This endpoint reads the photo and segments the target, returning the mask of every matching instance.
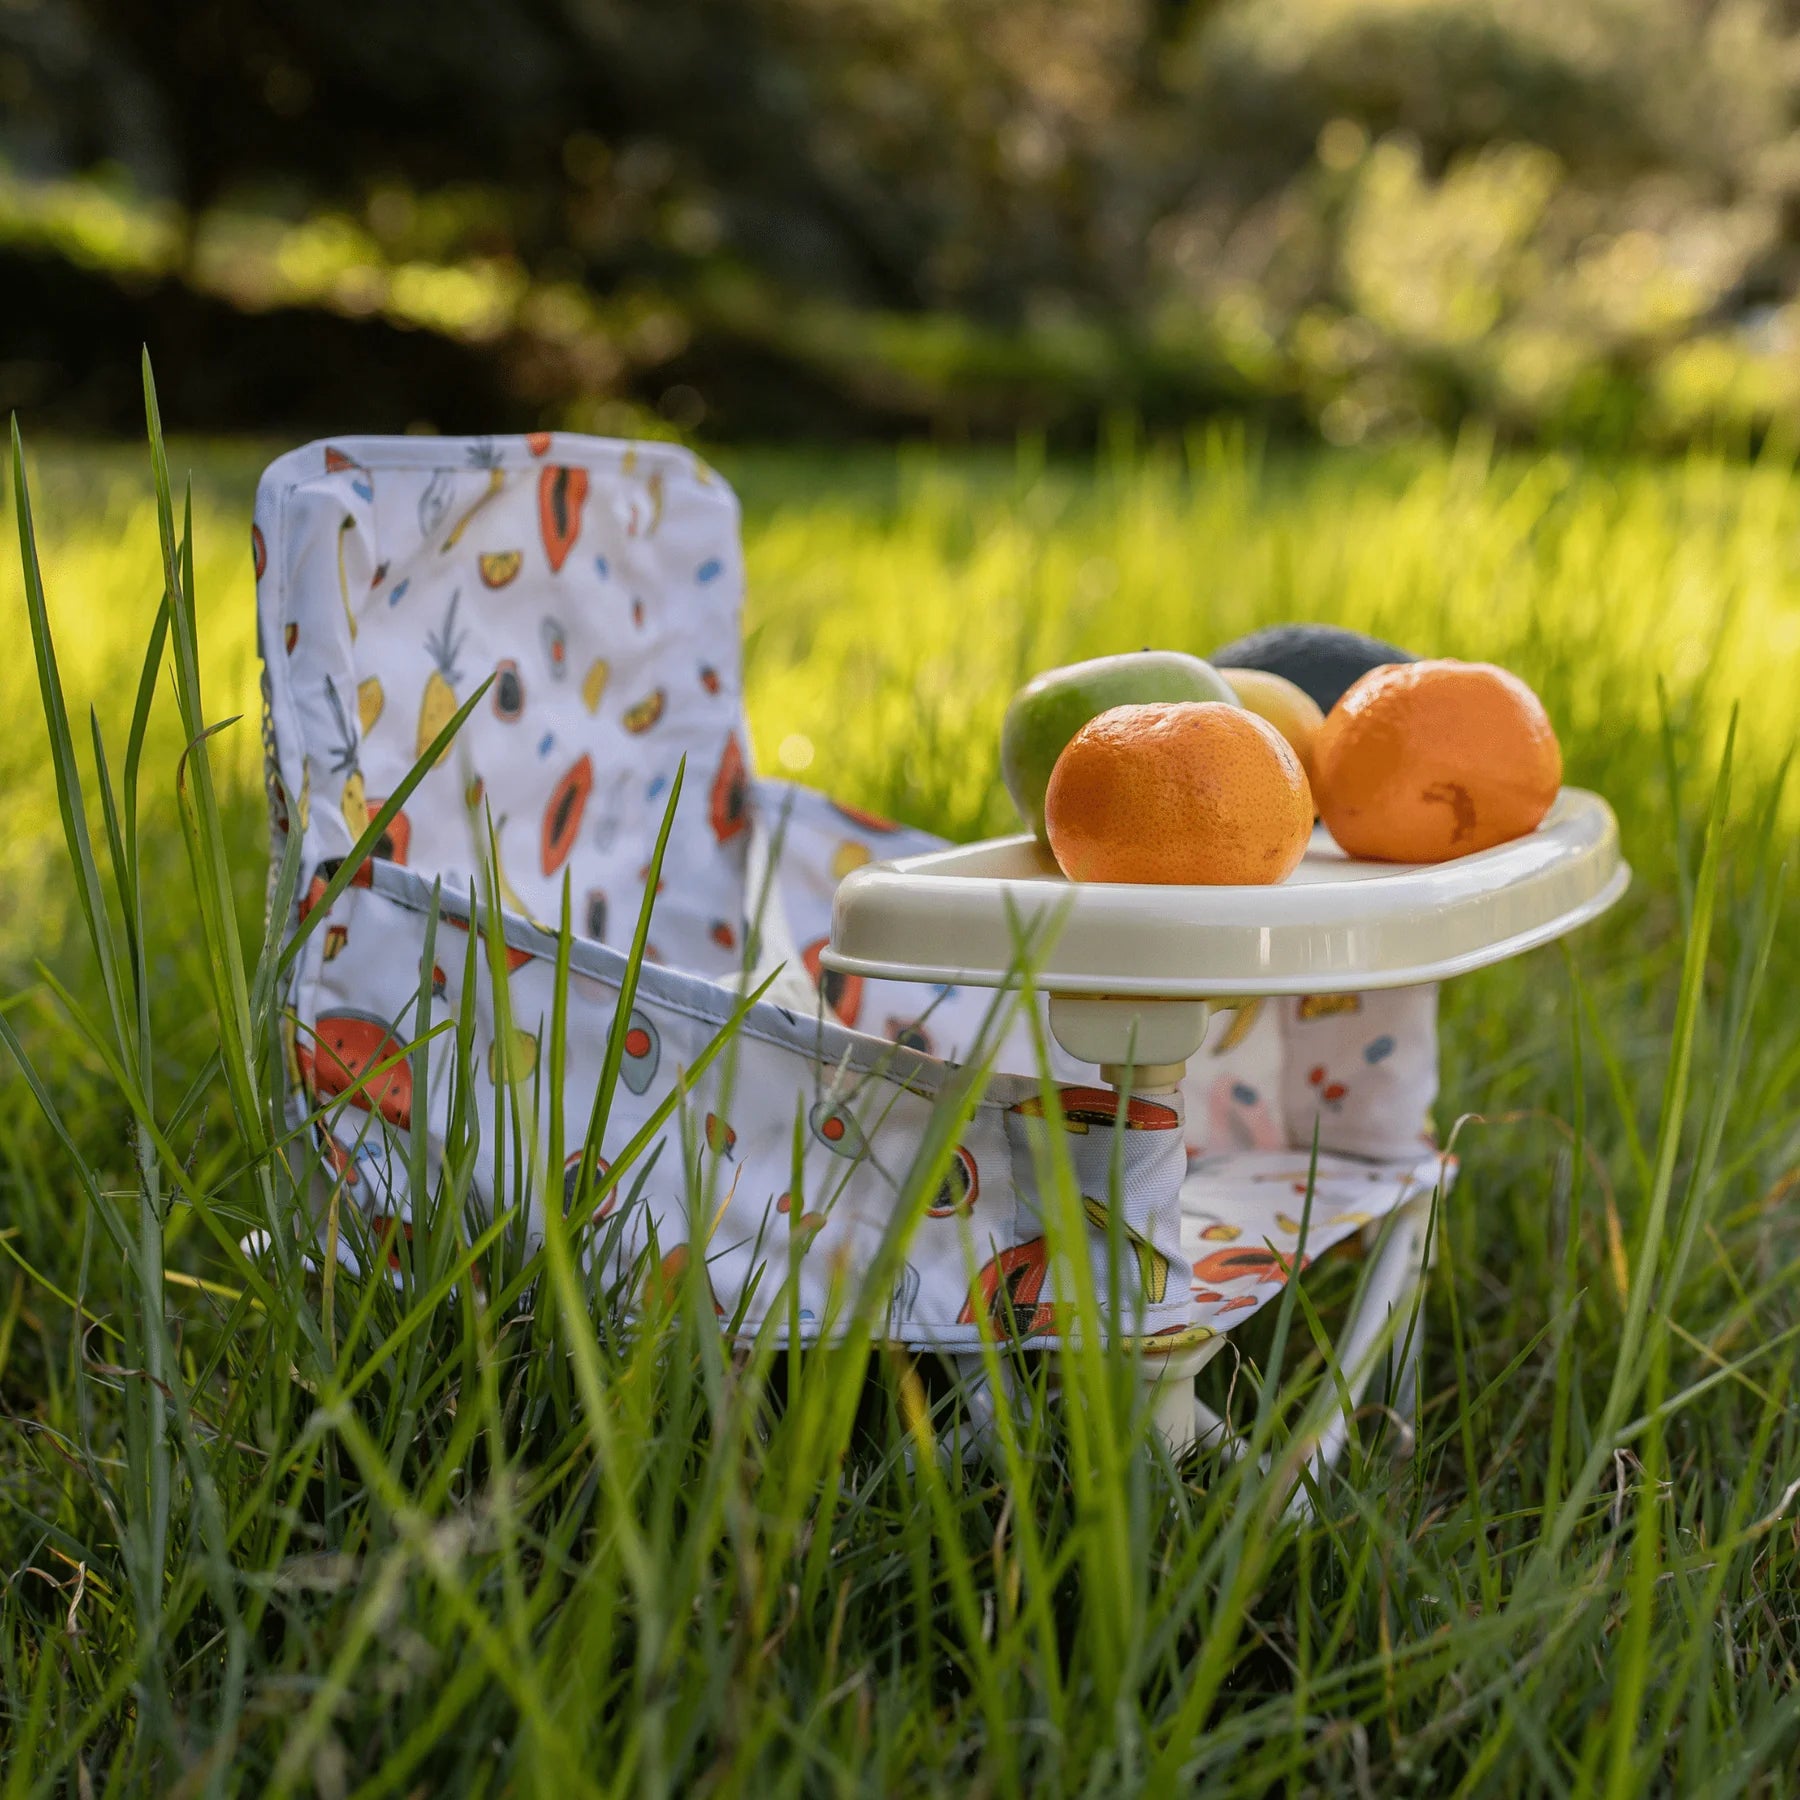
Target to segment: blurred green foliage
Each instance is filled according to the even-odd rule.
[[[125,423],[86,367],[152,335],[175,412],[193,426],[343,424],[444,423],[449,386],[491,425],[666,426],[720,437],[853,430],[1089,435],[1112,412],[1173,426],[1209,410],[1256,410],[1345,444],[1489,421],[1503,434],[1628,446],[1755,439],[1794,415],[1800,385],[1800,10],[1773,0],[583,0],[488,0],[446,9],[423,0],[197,0],[172,24],[156,0],[9,0],[0,11],[0,291],[14,320],[0,398],[73,422]],[[324,364],[335,376],[270,383],[267,364]]]

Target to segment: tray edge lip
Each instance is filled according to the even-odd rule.
[[[1537,926],[1457,956],[1401,969],[1351,973],[1323,971],[1305,980],[1297,976],[1264,981],[1251,977],[1223,977],[1210,981],[1148,983],[1142,980],[1073,975],[1061,977],[1046,969],[1033,982],[1040,991],[1153,999],[1218,999],[1354,992],[1430,985],[1504,961],[1574,932],[1611,909],[1630,887],[1632,866],[1621,856],[1607,881],[1581,904]],[[1010,971],[974,970],[947,965],[903,965],[844,955],[829,944],[821,953],[821,965],[836,972],[868,978],[1001,989],[1016,987]]]

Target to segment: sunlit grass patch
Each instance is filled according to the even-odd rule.
[[[1319,617],[1520,670],[1562,725],[1571,776],[1614,800],[1639,883],[1601,928],[1448,990],[1441,1122],[1465,1157],[1434,1276],[1416,1454],[1373,1407],[1310,1525],[1280,1522],[1281,1483],[1215,1454],[1175,1467],[1149,1443],[1120,1357],[1070,1355],[1000,1421],[996,1455],[961,1458],[967,1420],[942,1369],[864,1344],[808,1355],[724,1341],[699,1280],[625,1291],[421,1191],[411,1240],[358,1246],[393,1282],[233,1256],[234,1234],[288,1216],[309,1152],[285,1142],[254,998],[270,962],[247,516],[260,450],[195,448],[192,604],[203,714],[162,675],[144,743],[141,845],[100,916],[136,947],[116,1044],[74,894],[17,564],[0,576],[17,649],[0,674],[6,795],[0,1013],[41,1084],[0,1077],[0,1751],[19,1790],[325,1792],[1172,1792],[1553,1790],[1780,1786],[1800,1744],[1793,1389],[1800,1190],[1800,945],[1783,858],[1796,815],[1775,790],[1800,691],[1800,488],[1787,466],[1593,464],[1416,451],[1380,459],[1264,453],[1223,431],[1075,466],[1019,457],[739,455],[724,464],[746,498],[749,706],[758,753],[843,797],[961,837],[1010,825],[994,767],[999,715],[1018,676],[1064,658],[1151,643],[1203,650],[1260,622]],[[96,704],[116,783],[145,643],[164,593],[164,533],[141,454],[56,446],[33,466],[48,610],[70,708],[65,763],[95,789],[86,706]],[[1276,1446],[1325,1371],[1298,1285],[1206,1374],[1206,1395]],[[185,847],[173,806],[176,764],[200,725],[240,715],[205,746],[221,809]],[[1306,1305],[1340,1317],[1356,1273],[1338,1264],[1305,1283]],[[236,921],[195,897],[227,871]],[[236,942],[250,974],[247,1003],[224,977]],[[1729,787],[1716,781],[1737,706]]]

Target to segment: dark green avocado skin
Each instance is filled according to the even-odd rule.
[[[1313,624],[1283,624],[1251,633],[1211,653],[1207,659],[1217,668],[1257,669],[1283,677],[1305,691],[1324,712],[1329,712],[1349,686],[1372,668],[1389,663],[1403,663],[1418,660],[1413,654],[1393,645],[1344,628]]]

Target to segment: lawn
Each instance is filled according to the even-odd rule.
[[[1283,1523],[1274,1479],[1204,1453],[1177,1467],[1122,1415],[1116,1367],[1073,1357],[1063,1414],[1019,1421],[1003,1465],[938,1457],[955,1405],[883,1348],[727,1354],[695,1290],[634,1332],[574,1272],[495,1244],[480,1288],[419,1262],[396,1289],[283,1275],[259,1295],[221,1246],[282,1201],[268,1042],[225,1081],[227,903],[254,973],[266,882],[247,520],[262,447],[175,443],[176,482],[193,469],[193,595],[204,706],[214,807],[190,758],[191,840],[176,805],[185,716],[166,676],[147,726],[131,891],[142,896],[141,1013],[114,1035],[64,841],[18,563],[0,567],[15,656],[1,668],[1,1007],[64,1134],[8,1056],[0,1080],[0,1754],[8,1792],[538,1793],[1264,1793],[1781,1791],[1800,1754],[1800,1350],[1800,923],[1786,866],[1800,805],[1779,783],[1800,702],[1800,480],[1789,462],[1590,463],[1462,445],[1364,456],[1262,449],[1229,429],[1150,449],[1120,438],[1088,463],[912,451],[722,456],[746,503],[749,702],[758,763],[959,838],[1007,824],[994,758],[1001,708],[1021,675],[1071,657],[1152,644],[1203,650],[1259,622],[1314,617],[1518,670],[1561,727],[1570,778],[1612,798],[1638,879],[1625,904],[1572,942],[1448,989],[1441,1130],[1458,1129],[1465,1174],[1444,1216],[1417,1446],[1402,1459],[1378,1416],[1306,1525]],[[54,444],[29,457],[48,606],[82,767],[94,703],[117,782],[162,573],[148,458],[142,448]],[[1207,1371],[1207,1396],[1274,1440],[1322,1378],[1312,1318],[1293,1303]],[[1329,1266],[1305,1290],[1328,1324],[1350,1301],[1355,1266]],[[167,1330],[145,1327],[141,1295],[160,1285]]]

